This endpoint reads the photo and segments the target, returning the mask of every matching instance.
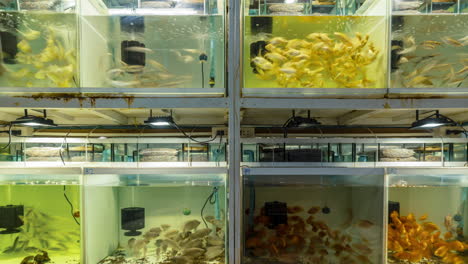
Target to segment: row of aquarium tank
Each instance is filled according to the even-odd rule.
[[[410,164],[433,163],[438,166],[443,163],[452,164],[459,163],[462,167],[468,160],[468,139],[408,138],[325,138],[295,139],[273,138],[243,138],[241,146],[242,162],[247,163],[315,163],[338,164],[384,165],[388,162]],[[42,164],[48,162],[68,164],[87,162],[96,163],[107,163],[111,162],[126,163],[136,163],[185,164],[196,163],[200,165],[221,166],[226,163],[228,147],[225,140],[214,141],[210,143],[194,143],[187,139],[175,138],[112,138],[104,139],[70,138],[53,138],[32,137],[28,138],[13,138],[9,144],[7,138],[0,139],[0,162],[21,162]]]
[[[226,38],[225,13],[226,1],[215,0],[5,0],[0,2],[0,33],[1,45],[0,86],[7,92],[87,93],[108,94],[156,94],[168,96],[223,96],[225,92]],[[439,88],[467,88],[468,84],[468,0],[391,0],[323,0],[245,0],[242,5],[244,14],[243,45],[230,46],[243,49],[244,95],[259,96],[297,94],[331,93],[326,90],[310,90],[306,88],[438,88],[438,92],[448,92]],[[379,90],[365,90],[361,93],[374,93]]]
[[[0,154],[0,162],[61,162],[65,163],[72,162],[121,162],[125,163],[140,162],[160,162],[164,163],[185,162],[207,162],[214,163],[226,161],[226,142],[222,139],[215,143],[194,143],[184,139],[136,139],[132,138],[98,139],[68,138],[30,138],[17,142],[14,141],[9,144],[3,140],[0,141],[0,146],[4,147]]]
[[[150,169],[38,168],[2,170],[0,174],[0,260],[2,264],[45,263],[69,264],[154,263],[227,263],[230,255],[240,252],[240,263],[275,263],[279,264],[334,263],[344,264],[385,263],[438,263],[455,264],[468,263],[468,243],[465,216],[468,220],[468,170],[461,168],[419,169],[319,168],[243,168],[241,180],[242,196],[229,205],[236,205],[239,222],[233,223],[234,216],[229,216],[228,197],[235,197],[229,190],[226,170],[221,168]],[[228,239],[228,226],[235,226],[241,250],[234,250],[234,241]]]

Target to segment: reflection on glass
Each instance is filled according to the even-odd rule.
[[[103,2],[90,0],[82,2],[82,11],[83,19],[81,35],[82,53],[81,62],[83,66],[81,70],[82,86],[89,88],[207,88],[204,93],[210,93],[209,88],[224,88],[224,34],[223,1],[194,0],[174,1],[143,1],[111,0]],[[151,93],[156,91],[147,91]]]
[[[88,175],[88,182],[85,187],[86,201],[90,203],[87,208],[87,218],[89,235],[87,237],[87,262],[92,263],[148,263],[225,263],[226,215],[226,192],[224,176],[220,175],[136,175],[98,175],[100,182],[92,179],[94,175]]]

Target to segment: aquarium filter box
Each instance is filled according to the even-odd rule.
[[[136,207],[132,207],[128,208],[123,208],[121,211],[121,215],[122,229],[127,230],[129,232],[125,232],[125,236],[136,236],[141,235],[141,232],[136,230],[143,229],[145,226],[145,210],[144,208]]]
[[[271,229],[273,229],[279,225],[284,225],[288,223],[287,204],[288,203],[277,202],[279,201],[275,201],[273,202],[266,202],[264,207],[265,209],[265,215],[270,218],[270,222],[268,226]]]
[[[18,228],[22,226],[24,224],[21,218],[22,217],[24,216],[24,206],[22,205],[9,205],[5,206],[0,206],[0,228],[4,228],[6,230],[0,231],[0,234],[10,234],[19,232]]]

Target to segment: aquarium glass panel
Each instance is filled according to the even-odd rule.
[[[256,0],[245,1],[244,46],[243,60],[244,64],[244,95],[255,94],[299,94],[326,93],[326,91],[292,88],[382,88],[386,87],[387,52],[387,24],[386,20],[387,8],[387,1],[383,0],[329,0]]]
[[[288,162],[322,162],[324,161],[327,154],[328,153],[318,148],[316,144],[314,145],[287,145],[286,148],[286,153],[287,157],[286,158]]]
[[[1,148],[0,155],[0,162],[4,162],[21,161],[23,160],[23,144],[21,143],[10,142],[9,146],[7,142],[4,143],[0,143],[0,150]]]
[[[224,0],[183,0],[179,1],[165,0],[150,1],[130,0],[82,0],[81,5],[82,22],[81,27],[82,55],[81,84],[89,92],[116,92],[113,90],[99,88],[119,88],[121,93],[134,93],[189,96],[195,94],[210,96],[221,96],[224,92],[225,59]]]
[[[138,154],[140,162],[174,162],[183,161],[183,144],[170,144],[148,143],[139,143],[138,146]]]
[[[242,161],[245,162],[258,162],[258,157],[257,144],[242,144]]]
[[[459,1],[455,0],[410,1],[392,0],[391,39],[391,88],[463,88],[468,86],[468,55],[467,51],[468,39],[468,20],[466,0]]]
[[[261,264],[274,263],[295,263],[299,264],[312,263],[382,263],[383,239],[383,176],[372,173],[368,175],[353,175],[352,168],[347,175],[334,174],[320,175],[295,175],[286,173],[270,175],[266,174],[256,175],[254,168],[251,174],[243,175],[244,182],[243,191],[243,235],[242,239],[243,253],[241,262],[246,264],[251,263]],[[309,168],[304,168],[305,172],[314,170]]]
[[[387,229],[388,263],[467,263],[468,259],[465,253],[467,231],[465,226],[468,208],[467,204],[468,196],[468,174],[464,171],[453,172],[449,169],[439,170],[437,174],[428,169],[411,173],[402,172],[391,173],[388,178],[389,183],[388,194],[388,209],[389,224]]]
[[[24,143],[24,150],[22,154],[23,156],[22,160],[29,162],[81,162],[90,161],[93,153],[93,146],[90,144],[88,145],[84,143],[67,143],[66,138],[60,143],[46,143],[48,142],[40,143],[28,142]],[[97,157],[99,152],[102,152],[102,147],[98,146],[94,146],[94,152]],[[57,142],[57,140],[53,140],[53,142]]]
[[[142,174],[120,174],[86,175],[85,196],[87,219],[87,263],[146,263],[150,264],[163,263],[226,263],[225,243],[226,235],[226,189],[225,174],[207,172],[198,174],[174,174],[169,172],[165,174]]]
[[[424,144],[414,143],[403,144],[399,144],[393,143],[395,144],[380,144],[379,149],[379,162],[409,162],[424,161]]]
[[[356,156],[355,161],[358,162],[373,162],[377,161],[376,158],[377,148],[377,144],[358,143],[357,145],[356,143]]]
[[[81,220],[80,216],[81,198],[80,175],[52,175],[45,170],[38,174],[0,174],[0,263],[5,264],[34,263],[64,263],[77,264],[81,263],[81,233],[80,228]]]
[[[467,144],[465,143],[455,144],[457,143],[451,143],[447,144],[444,144],[445,150],[444,158],[445,156],[445,161],[462,162],[466,162],[467,160]]]
[[[77,16],[75,12],[76,0],[47,0],[43,1],[29,0],[7,0],[0,3],[0,87],[16,87],[35,88],[39,87],[50,88],[67,88],[79,86],[78,62]]]

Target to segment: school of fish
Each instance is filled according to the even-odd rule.
[[[363,35],[357,32],[353,38],[341,32],[336,32],[332,34],[322,33],[311,33],[304,39],[294,39],[288,40],[281,37],[275,37],[268,40],[265,48],[267,52],[262,52],[256,57],[251,60],[254,67],[257,77],[263,80],[275,80],[281,87],[310,88],[336,87],[355,88],[366,88],[371,87],[375,84],[375,80],[369,79],[367,71],[368,66],[376,61],[380,56],[380,52],[370,40],[369,35]]]
[[[58,87],[63,88],[76,86],[75,75],[77,67],[76,52],[75,48],[66,49],[61,40],[57,37],[56,30],[53,26],[47,25],[45,29],[40,31],[32,29],[28,27],[24,31],[16,30],[20,39],[17,45],[18,51],[14,59],[23,66],[19,70],[15,70],[3,65],[3,71],[6,72],[8,77],[12,83],[26,83],[18,86],[32,87],[34,84],[34,80],[45,80],[50,87]],[[43,39],[46,43],[45,47],[39,51],[33,49],[34,43]]]
[[[400,263],[433,263],[431,262],[419,262],[422,261],[428,261],[432,259],[436,259],[441,261],[437,263],[458,264],[466,263],[459,254],[468,249],[468,244],[455,239],[457,235],[451,227],[446,218],[445,224],[446,232],[434,223],[427,220],[428,216],[424,215],[417,219],[415,215],[411,213],[406,216],[401,216],[394,210],[390,216],[391,220],[388,226],[388,239],[387,243],[389,259],[403,261]]]
[[[117,251],[113,256],[109,256],[98,263],[101,264],[128,263],[151,263],[174,264],[190,264],[205,263],[209,262],[214,263],[225,263],[225,245],[224,220],[216,218],[212,216],[203,217],[207,224],[201,227],[202,223],[196,219],[187,221],[178,229],[173,229],[171,225],[165,224],[150,229],[141,236],[137,238],[130,238],[125,248]]]
[[[447,36],[443,37],[438,40],[426,40],[418,42],[413,36],[407,36],[402,39],[403,46],[395,45],[391,47],[393,56],[398,56],[397,66],[398,68],[392,75],[392,87],[401,88],[447,87],[459,87],[468,78],[468,55],[467,51],[468,41],[468,36],[457,39]],[[458,61],[447,61],[447,56],[443,56],[443,51],[448,49],[457,53]]]
[[[300,206],[292,206],[288,208],[288,219],[287,224],[280,224],[272,229],[268,228],[271,224],[269,216],[265,215],[264,207],[259,215],[255,216],[254,220],[255,224],[253,229],[247,231],[245,242],[246,254],[250,260],[243,263],[316,263],[361,264],[372,263],[372,255],[374,251],[371,247],[371,241],[363,234],[376,232],[372,229],[378,226],[370,221],[364,220],[353,221],[351,216],[339,230],[334,230],[320,218],[321,207],[315,205],[306,211]],[[301,215],[307,215],[307,217],[301,217]]]

